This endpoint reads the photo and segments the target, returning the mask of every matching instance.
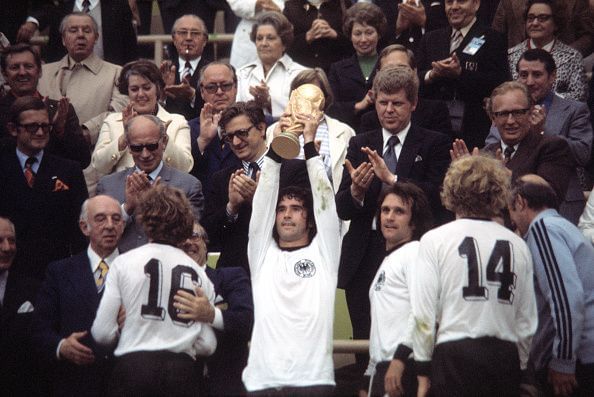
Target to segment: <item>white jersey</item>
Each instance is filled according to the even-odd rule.
[[[316,156],[306,161],[312,190],[317,234],[308,246],[292,251],[280,249],[272,237],[278,191],[280,164],[266,156],[263,169],[253,201],[253,209],[249,232],[248,255],[251,272],[255,319],[248,362],[242,377],[248,392],[276,387],[293,386],[334,385],[333,352],[333,331],[334,305],[340,249],[339,221],[336,214],[333,191],[320,157]]]
[[[536,305],[533,282],[533,269],[531,256],[526,244],[520,237],[493,221],[470,219],[459,219],[427,232],[421,240],[417,262],[412,271],[411,302],[415,325],[412,334],[415,361],[426,362],[431,360],[434,345],[466,338],[494,337],[501,340],[517,343],[522,367],[526,366],[530,340],[536,329],[537,323]],[[436,337],[436,321],[439,325]]]
[[[369,290],[369,297],[371,305],[371,322],[369,351],[370,355],[370,361],[365,375],[373,376],[377,363],[391,360],[399,344],[403,344],[412,349],[412,342],[408,333],[411,317],[409,286],[410,279],[409,274],[410,270],[415,264],[417,257],[419,245],[419,241],[411,241],[392,252],[384,259],[377,272]]]
[[[126,319],[114,355],[119,356],[132,352],[145,351],[168,351],[176,353],[185,353],[194,358],[198,355],[211,355],[216,347],[216,338],[211,327],[203,323],[180,319],[177,310],[173,306],[173,297],[179,289],[184,289],[193,292],[193,285],[201,287],[210,302],[214,301],[214,287],[202,268],[181,250],[172,246],[153,243],[149,243],[119,256],[110,267],[103,296],[91,331],[94,339],[101,344],[112,344],[116,341],[118,332],[117,315],[121,304],[126,309]]]

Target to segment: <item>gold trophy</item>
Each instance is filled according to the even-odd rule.
[[[291,121],[290,126],[273,139],[271,146],[275,152],[285,159],[292,159],[298,156],[300,149],[299,135],[303,134],[304,125],[296,119],[295,114],[301,113],[319,118],[323,112],[324,102],[324,95],[320,88],[313,84],[304,84],[292,91],[285,113],[289,114]]]

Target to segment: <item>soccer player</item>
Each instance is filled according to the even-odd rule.
[[[299,114],[298,118],[304,125],[304,149],[308,174],[312,192],[302,188],[289,186],[279,192],[281,159],[271,148],[266,156],[254,197],[249,232],[248,255],[251,273],[255,313],[255,322],[247,366],[242,377],[247,390],[255,395],[278,396],[319,396],[332,395],[334,383],[332,344],[334,304],[340,246],[339,220],[337,216],[332,187],[314,143],[319,117]]]
[[[510,183],[509,173],[498,160],[481,156],[465,156],[452,163],[446,175],[441,195],[444,206],[456,214],[456,220],[426,233],[421,239],[417,261],[414,266],[410,291],[414,327],[412,333],[415,364],[420,384],[427,383],[431,374],[431,387],[435,396],[503,396],[518,395],[522,369],[526,368],[529,342],[536,329],[537,321],[532,262],[529,249],[521,238],[493,220],[506,206]]]
[[[197,355],[211,355],[216,347],[216,339],[210,325],[190,320],[192,315],[174,308],[174,296],[179,290],[194,291],[197,295],[204,294],[212,304],[214,300],[214,287],[202,268],[197,264],[177,246],[192,235],[194,217],[188,200],[182,191],[165,185],[156,185],[142,196],[136,214],[140,220],[150,243],[119,256],[113,263],[106,281],[104,294],[91,330],[93,336],[98,343],[108,345],[117,342],[115,350],[116,364],[108,388],[109,395],[199,395],[199,376],[195,372],[194,360]],[[118,323],[118,314],[121,305],[126,310],[126,319],[119,336]]]

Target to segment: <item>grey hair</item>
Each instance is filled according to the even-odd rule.
[[[9,219],[5,217],[0,216],[0,220],[3,220],[7,222],[12,230],[13,234],[15,234],[16,236],[16,231],[14,223]]]
[[[99,197],[102,195],[99,195],[89,198],[86,199],[81,206],[81,209],[79,217],[79,222],[83,222],[88,225],[89,225],[88,218],[88,210],[90,201],[97,197]],[[122,216],[124,215],[123,213],[122,206],[118,204],[118,207]],[[113,200],[117,202],[118,201],[114,198],[110,196],[106,196]]]
[[[208,30],[205,23],[204,22],[201,18],[194,14],[184,14],[175,20],[174,24],[173,24],[171,32],[172,36],[175,34],[176,30],[178,24],[181,19],[186,17],[190,17],[196,20],[201,24],[205,34],[208,39]]]
[[[236,69],[230,63],[222,61],[213,61],[203,66],[199,71],[199,83],[202,83],[204,79],[204,74],[207,69],[211,66],[214,66],[219,65],[224,66],[228,68],[232,74],[233,81],[236,85],[237,84],[237,80]]]
[[[82,12],[72,12],[64,17],[61,22],[59,28],[60,33],[63,37],[63,35],[66,29],[66,25],[69,18],[73,16],[81,16],[88,17],[92,21],[92,25],[94,33],[99,36],[99,28],[97,23],[95,19],[89,14]]]
[[[133,118],[125,124],[124,129],[125,136],[128,141],[129,137],[129,131],[132,125],[136,119],[141,118],[145,118],[153,122],[157,126],[159,127],[159,138],[163,138],[166,134],[166,128],[164,123],[156,116],[148,114],[144,114],[142,115],[138,115]]]

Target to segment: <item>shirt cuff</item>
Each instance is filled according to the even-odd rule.
[[[214,308],[215,312],[214,318],[212,324],[213,328],[214,328],[220,331],[224,331],[224,322],[221,309],[215,306]]]
[[[430,70],[425,74],[424,79],[425,82],[429,82],[431,80],[430,78],[431,70]]]
[[[56,351],[56,357],[59,361],[60,360],[62,359],[59,352],[60,352],[61,345],[62,345],[65,340],[66,339],[61,339],[59,343],[58,344]]]
[[[31,16],[29,16],[26,20],[26,22],[31,22],[35,24],[39,27],[39,21],[35,18]]]
[[[314,142],[309,142],[304,145],[304,149],[305,159],[307,160],[314,157],[318,156],[319,154],[316,149]]]
[[[123,203],[121,204],[122,220],[125,222],[123,223],[127,223],[130,217],[127,212],[125,208],[125,203]]]
[[[394,354],[393,359],[397,359],[406,362],[406,361],[410,355],[411,354],[413,353],[412,349],[402,344],[399,344]]]
[[[226,217],[227,217],[227,221],[231,223],[235,223],[236,222],[238,218],[238,214],[233,214],[235,215],[230,214],[229,210],[228,209],[226,205],[225,209]]]
[[[415,361],[415,368],[418,376],[430,376],[431,374],[431,361]]]

